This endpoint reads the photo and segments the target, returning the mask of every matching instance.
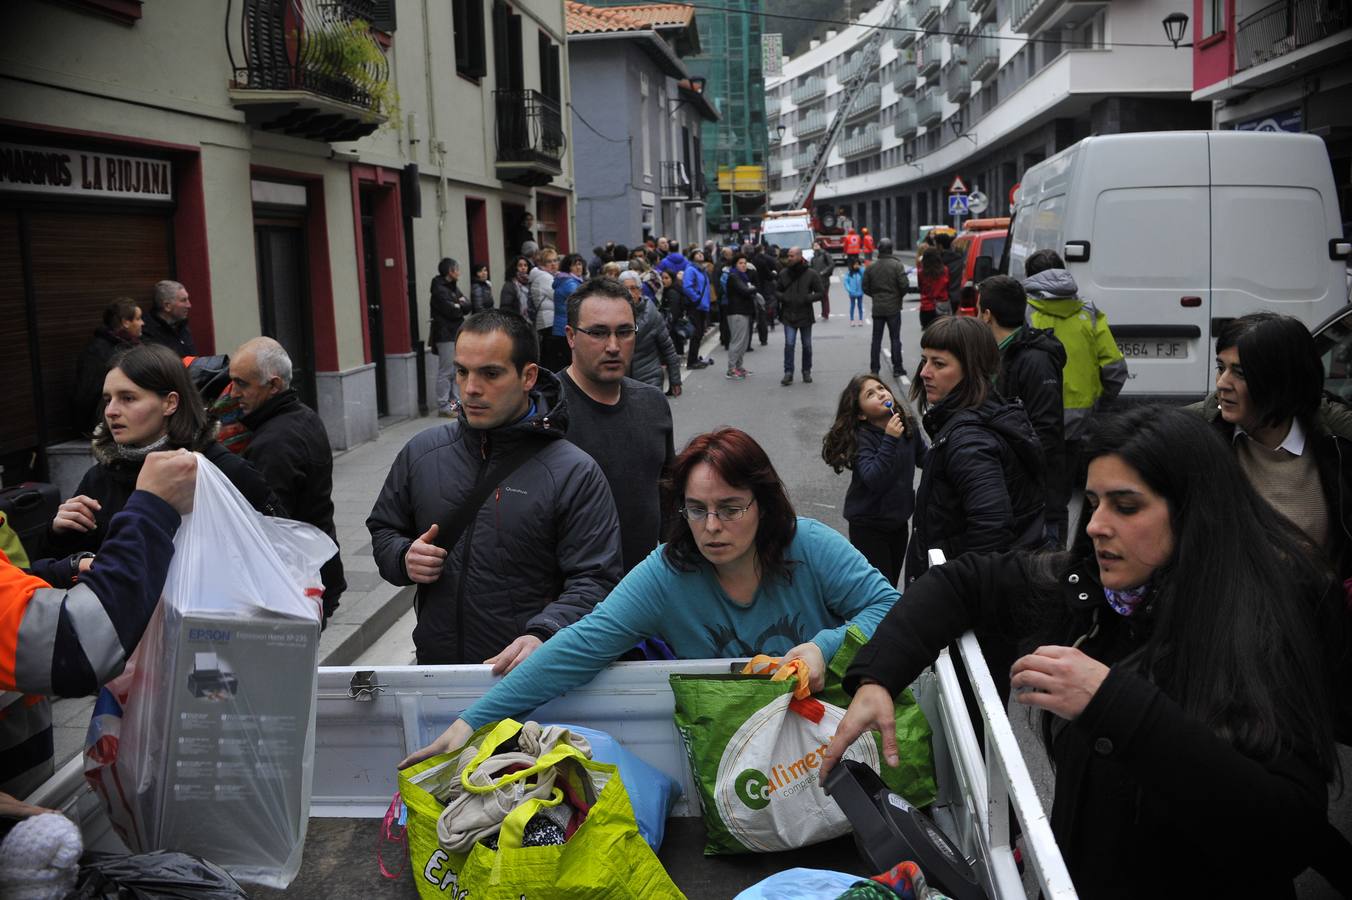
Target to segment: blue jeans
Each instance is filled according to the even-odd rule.
[[[882,316],[874,315],[870,353],[870,372],[877,373],[880,369],[880,352],[883,333],[885,328],[889,332],[892,358],[892,367],[894,375],[899,374],[903,368],[900,334],[900,312],[888,316]]]
[[[795,347],[800,332],[802,336],[802,372],[810,373],[812,365],[811,325],[799,327],[784,323],[785,348],[784,355],[784,372],[791,376],[794,372],[794,363]]]
[[[854,321],[857,310],[859,320],[863,321],[864,316],[863,301],[863,295],[855,296],[850,297],[850,321]]]

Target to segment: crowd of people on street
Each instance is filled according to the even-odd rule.
[[[748,380],[747,358],[783,328],[783,386],[813,381],[813,325],[827,316],[835,263],[825,246],[604,244],[587,257],[524,240],[496,290],[487,264],[472,261],[465,295],[458,261],[442,258],[429,288],[435,412],[448,421],[417,433],[397,455],[366,521],[376,568],[388,583],[415,586],[417,664],[489,664],[503,679],[401,767],[459,747],[483,724],[528,712],[621,659],[743,657],[763,653],[802,661],[816,690],[850,626],[869,638],[844,677],[854,699],[826,755],[821,777],[857,738],[874,729],[895,757],[893,700],[959,634],[974,628],[1002,696],[1038,710],[1057,781],[1052,827],[1081,894],[1125,897],[1145,859],[1194,893],[1291,892],[1290,880],[1311,865],[1346,887],[1352,849],[1327,821],[1328,788],[1337,778],[1335,743],[1352,741],[1352,509],[1352,411],[1322,393],[1323,372],[1310,331],[1294,318],[1263,312],[1225,323],[1216,336],[1216,393],[1192,408],[1115,408],[1128,371],[1106,320],[1052,249],[1030,255],[1023,280],[996,274],[975,285],[975,306],[962,310],[962,253],[940,232],[916,254],[921,328],[914,382],[903,363],[901,313],[912,284],[891,239],[849,231],[841,280],[852,328],[872,317],[868,367],[844,384],[820,455],[836,473],[851,472],[842,510],[849,536],[797,513],[766,449],[742,429],[723,427],[676,447],[672,409],[717,333],[730,383]],[[112,301],[78,365],[73,410],[92,440],[94,462],[21,569],[0,553],[0,688],[8,704],[0,721],[0,790],[22,797],[51,772],[51,720],[23,695],[84,695],[118,674],[147,625],[171,558],[173,532],[192,505],[196,454],[220,468],[258,513],[304,520],[335,538],[332,453],[323,423],[292,387],[293,361],[278,341],[258,336],[225,357],[195,357],[186,288],[162,281],[147,313],[127,297]],[[347,587],[339,555],[321,570],[325,621]]]

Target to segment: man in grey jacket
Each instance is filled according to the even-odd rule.
[[[553,634],[584,616],[619,582],[622,561],[618,518],[608,483],[594,460],[565,438],[568,413],[558,377],[540,368],[534,329],[520,317],[495,309],[472,314],[460,328],[455,368],[462,404],[460,420],[418,433],[397,456],[367,522],[380,575],[395,585],[417,584],[417,623],[413,636],[419,665],[492,663],[495,674],[510,671]],[[441,534],[484,478],[497,481],[459,536]],[[526,447],[529,458],[503,477],[499,463]]]
[[[870,372],[876,376],[880,370],[880,353],[883,330],[887,329],[890,337],[893,375],[897,381],[907,373],[902,360],[900,317],[903,300],[909,289],[909,281],[904,264],[893,255],[893,242],[886,237],[878,242],[878,259],[864,270],[862,286],[864,293],[871,297],[873,325],[870,353]]]

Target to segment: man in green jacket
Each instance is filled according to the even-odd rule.
[[[862,288],[872,301],[873,330],[870,348],[870,373],[877,375],[880,369],[880,348],[884,328],[888,330],[890,339],[894,380],[899,384],[906,371],[903,364],[900,337],[900,314],[904,298],[909,289],[909,281],[904,264],[893,255],[893,242],[886,237],[878,242],[878,259],[864,270]]]
[[[1049,479],[1064,479],[1064,483],[1048,487],[1048,493],[1069,498],[1071,490],[1082,480],[1080,447],[1087,434],[1088,422],[1095,410],[1111,403],[1120,393],[1128,377],[1127,365],[1109,327],[1107,317],[1090,302],[1079,297],[1076,282],[1055,250],[1043,249],[1035,252],[1025,260],[1025,287],[1028,297],[1027,321],[1036,329],[1050,329],[1065,349],[1066,359],[1062,373],[1063,409],[1066,465],[1048,473]]]

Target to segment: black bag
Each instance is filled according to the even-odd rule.
[[[75,890],[67,896],[68,900],[248,900],[248,895],[227,872],[209,861],[180,852],[158,851],[149,853],[130,855],[91,853],[84,858]]]
[[[0,509],[6,521],[19,538],[31,559],[40,553],[48,527],[55,516],[61,501],[59,489],[53,484],[33,482],[24,483],[0,490]]]

